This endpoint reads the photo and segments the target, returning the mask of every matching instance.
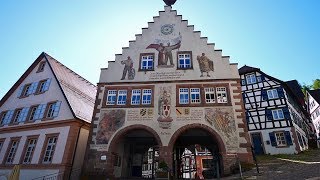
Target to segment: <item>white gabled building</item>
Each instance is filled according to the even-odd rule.
[[[316,89],[318,90],[310,90],[306,92],[307,99],[308,111],[312,120],[312,122],[314,126],[316,134],[317,141],[317,145],[319,149],[320,147],[320,89]]]
[[[51,174],[51,176],[55,176],[61,178],[69,178],[80,174],[88,136],[92,114],[93,113],[96,90],[95,86],[47,54],[43,52],[26,71],[0,101],[0,176],[8,176],[15,165],[20,164],[20,179],[34,179]]]
[[[300,86],[296,80],[284,82],[264,73],[258,68],[247,66],[245,65],[238,70],[241,77],[242,92],[246,113],[248,130],[256,154],[294,154],[308,149],[308,140],[312,131],[309,122],[308,114],[304,105],[304,97]]]

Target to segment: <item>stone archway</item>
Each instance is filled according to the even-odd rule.
[[[219,163],[218,168],[219,166],[218,171],[223,172],[223,157],[226,153],[226,150],[225,145],[222,139],[218,133],[210,127],[206,125],[198,123],[193,123],[195,124],[189,124],[179,128],[172,136],[167,147],[162,147],[160,150],[160,155],[164,161],[168,163],[169,167],[172,167],[173,171],[176,171],[172,173],[176,175],[177,170],[177,161],[174,160],[174,157],[177,158],[177,149],[176,145],[178,141],[181,142],[181,140],[186,144],[194,142],[199,142],[194,144],[196,144],[209,145],[207,146],[213,145],[209,148],[211,151],[213,156],[213,152],[217,158],[217,163]],[[206,142],[199,140],[192,141],[191,139],[186,140],[182,140],[181,137],[189,133],[190,136],[190,132],[198,133],[201,132],[207,138],[207,142]]]
[[[142,132],[148,135],[149,137],[154,139],[154,145],[155,143],[157,147],[162,147],[162,143],[160,137],[156,132],[156,131],[149,127],[145,125],[137,124],[133,125],[131,125],[124,128],[118,131],[111,140],[110,143],[108,150],[108,157],[112,157],[107,159],[107,173],[108,177],[115,177],[115,170],[114,166],[115,158],[115,154],[117,154],[117,146],[118,148],[120,142],[124,139],[130,134],[134,134],[136,132],[140,133]]]

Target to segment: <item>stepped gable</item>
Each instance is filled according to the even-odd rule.
[[[49,55],[44,52],[44,55],[49,64],[52,69],[53,73],[57,80],[75,116],[80,119],[84,120],[88,122],[91,122],[92,113],[93,111],[96,92],[96,86],[91,83],[70,69]]]
[[[313,98],[320,104],[320,89],[315,89],[317,90],[308,90],[308,91]]]
[[[199,44],[197,50],[192,52],[193,69],[197,71],[185,71],[186,75],[178,80],[188,80],[190,76],[193,76],[200,69],[197,61],[197,57],[204,53],[212,60],[215,67],[224,67],[219,69],[218,68],[214,70],[214,75],[212,79],[223,79],[227,78],[230,79],[237,78],[238,74],[230,73],[223,73],[221,69],[230,69],[234,70],[237,69],[237,63],[229,63],[230,56],[222,56],[222,49],[215,49],[215,43],[208,43],[208,37],[201,37],[201,31],[194,31],[194,25],[188,25],[188,20],[183,20],[181,15],[177,15],[177,11],[171,9],[171,6],[165,6],[164,11],[159,11],[159,16],[154,16],[152,22],[148,22],[148,26],[142,29],[142,34],[135,34],[135,40],[129,40],[129,47],[122,47],[122,54],[115,54],[115,60],[108,61],[108,68],[101,68],[100,83],[106,83],[119,82],[120,78],[118,77],[123,73],[116,70],[123,69],[124,65],[120,63],[125,60],[126,60],[129,55],[133,61],[133,67],[135,71],[134,81],[153,81],[152,76],[150,71],[141,71],[139,68],[139,64],[140,58],[139,54],[144,53],[155,53],[154,73],[158,71],[157,65],[159,64],[157,57],[158,51],[154,48],[147,48],[153,44],[160,44],[163,40],[165,46],[168,41],[172,47],[178,39],[180,35],[180,39],[181,47],[172,51],[189,51],[192,49],[192,44]],[[164,25],[172,25],[176,31],[169,35],[161,35],[160,30]],[[161,68],[161,72],[172,72],[172,69],[176,69],[176,61],[173,68]],[[120,82],[131,82],[126,80]],[[174,81],[178,79],[170,79]],[[164,21],[168,24],[163,24]]]

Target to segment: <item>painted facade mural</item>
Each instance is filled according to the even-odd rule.
[[[125,119],[126,111],[122,109],[117,109],[115,110],[106,110],[101,121],[99,123],[98,130],[96,138],[96,144],[108,144],[109,140],[115,131],[122,127],[125,121]]]
[[[179,32],[179,36],[178,37],[167,40],[163,39],[156,39],[155,42],[146,47],[146,49],[152,48],[150,49],[156,49],[158,52],[158,67],[173,67],[174,65],[172,51],[176,49],[179,49],[181,45],[181,41],[182,37]],[[166,24],[161,27],[161,34],[164,35],[169,35],[173,33],[174,31],[174,24]],[[168,62],[169,60],[170,64],[168,66]]]
[[[201,73],[200,77],[203,77],[203,73],[207,73],[207,77],[210,77],[209,73],[210,71],[214,71],[214,68],[213,61],[208,58],[205,54],[206,53],[202,53],[202,55],[201,56],[197,56],[197,58],[199,65]]]
[[[233,108],[206,108],[205,111],[205,120],[211,124],[217,131],[223,134],[226,140],[226,145],[229,150],[237,148],[238,141],[236,131],[236,125],[234,119],[234,115],[232,109]]]
[[[174,120],[170,116],[172,108],[171,103],[171,87],[161,87],[160,89],[160,93],[158,101],[158,113],[159,117],[158,118],[159,126],[164,129],[167,129],[171,127],[171,122]]]
[[[123,80],[127,77],[126,76],[128,72],[128,78],[129,80],[133,80],[135,76],[135,71],[133,67],[133,61],[129,55],[126,60],[120,61],[122,62],[120,63],[125,65],[123,71],[123,72],[121,80]]]

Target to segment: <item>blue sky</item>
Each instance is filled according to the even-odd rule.
[[[98,82],[101,68],[107,67],[107,61],[114,61],[114,54],[121,53],[123,47],[128,46],[128,42],[135,39],[135,34],[141,34],[141,28],[147,27],[147,22],[153,21],[153,16],[157,16],[159,11],[164,10],[164,4],[162,0],[120,0],[112,1],[108,0],[84,1],[68,0],[44,1],[40,0],[28,1],[24,0],[18,1],[0,1],[0,98],[2,98],[5,94],[39,55],[43,50],[94,84]],[[266,73],[282,80],[296,79],[301,83],[311,84],[312,80],[320,77],[319,69],[320,65],[320,0],[271,0],[267,1],[247,0],[240,1],[232,0],[178,0],[173,7],[179,14],[199,31],[203,37],[208,37],[208,42],[216,44],[215,48],[223,50],[223,55],[230,56],[230,61],[239,63],[239,67],[246,65],[258,67]]]

